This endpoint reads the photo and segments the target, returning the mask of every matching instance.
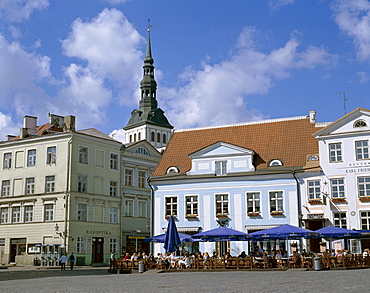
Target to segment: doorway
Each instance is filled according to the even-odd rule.
[[[314,231],[315,231],[324,227],[324,221],[322,220],[307,220],[306,223],[307,229]],[[308,241],[309,244],[308,251],[315,252],[320,252],[320,244],[321,238],[313,238]]]
[[[92,243],[92,262],[95,263],[102,263],[104,260],[103,247],[104,249],[104,238],[94,237],[93,236]]]
[[[15,262],[15,258],[17,255],[21,255],[26,253],[26,238],[21,238],[17,239],[10,239],[10,257],[9,262]]]

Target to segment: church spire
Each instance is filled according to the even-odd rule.
[[[146,56],[144,60],[143,71],[143,77],[140,83],[141,93],[140,105],[140,109],[144,112],[148,112],[151,110],[157,109],[158,105],[157,104],[156,96],[157,84],[154,77],[154,65],[153,67],[154,60],[152,57],[150,37],[150,29],[151,25],[149,23],[148,34],[148,39],[147,43]]]

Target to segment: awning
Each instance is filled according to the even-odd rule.
[[[190,233],[198,233],[201,227],[177,227],[177,230],[178,232],[187,234]],[[167,230],[167,226],[166,228],[162,228],[162,229],[165,233]]]
[[[245,228],[248,232],[252,230],[263,230],[273,228],[279,226],[277,225],[246,225]]]

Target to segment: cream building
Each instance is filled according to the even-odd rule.
[[[0,143],[1,171],[0,224],[0,263],[11,263],[32,264],[35,258],[40,260],[42,265],[54,265],[61,252],[74,252],[77,258],[77,264],[107,263],[110,251],[120,254],[121,238],[121,228],[120,161],[122,144],[95,129],[75,131],[75,116],[65,117],[49,114],[49,122],[41,126],[37,126],[37,117],[24,116],[24,125],[19,136],[8,136],[8,140]]]

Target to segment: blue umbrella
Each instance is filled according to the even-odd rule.
[[[357,238],[362,236],[362,234],[358,231],[341,228],[332,226],[328,226],[314,231],[321,234],[321,237],[326,238],[338,238],[342,239],[349,238]]]
[[[181,242],[177,229],[173,216],[170,216],[167,229],[164,243],[164,247],[166,251],[170,252],[174,252],[181,243]]]
[[[268,229],[251,233],[249,234],[252,238],[253,239],[257,240],[268,239],[298,239],[302,237],[309,238],[319,238],[320,234],[316,232],[314,232],[310,230],[298,227],[287,224],[283,225],[282,225]]]
[[[246,240],[250,237],[246,233],[232,229],[225,227],[220,227],[218,228],[206,231],[193,235],[192,238],[196,239],[200,239],[204,241],[235,241]]]
[[[149,237],[143,240],[143,242],[155,242],[164,243],[165,241],[166,234],[160,234],[155,236]],[[194,241],[191,236],[183,233],[178,233],[181,242],[192,242]]]

